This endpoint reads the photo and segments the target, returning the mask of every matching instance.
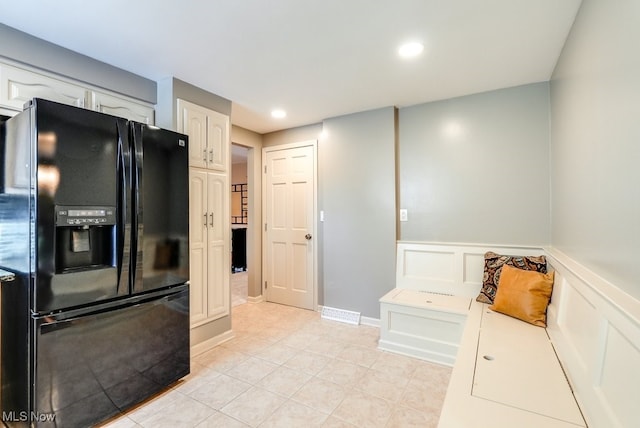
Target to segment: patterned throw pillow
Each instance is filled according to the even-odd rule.
[[[521,269],[535,271],[543,273],[547,273],[546,259],[544,255],[538,256],[521,256],[501,255],[491,252],[487,252],[484,256],[484,265],[483,284],[480,293],[476,299],[479,302],[493,304],[498,287],[502,267],[506,264]]]

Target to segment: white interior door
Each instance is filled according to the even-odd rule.
[[[263,163],[265,168],[264,193],[264,265],[265,294],[268,301],[314,310],[316,301],[316,247],[315,240],[316,224],[315,220],[316,192],[316,141],[263,149]]]

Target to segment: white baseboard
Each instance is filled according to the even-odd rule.
[[[202,342],[195,345],[191,346],[191,357],[193,357],[203,353],[217,346],[234,338],[235,336],[232,330],[226,332]]]
[[[263,295],[259,295],[261,296],[252,297],[254,296],[248,296],[247,298],[247,302],[250,303],[260,303],[264,301]]]
[[[380,319],[362,316],[361,315],[360,321],[362,325],[365,325],[380,328]]]

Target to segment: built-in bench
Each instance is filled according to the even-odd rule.
[[[640,390],[640,304],[598,278],[556,250],[524,247],[437,244],[413,242],[398,242],[396,288],[381,298],[380,349],[454,366],[438,427],[573,427],[585,425],[615,427],[640,426],[640,418],[634,404]],[[554,289],[547,315],[548,328],[537,327],[488,309],[488,305],[474,301],[480,290],[484,265],[484,255],[487,251],[515,255],[546,255],[549,268],[555,271]],[[612,301],[625,302],[615,306]]]
[[[460,342],[471,303],[471,299],[467,297],[438,294],[400,288],[396,288],[380,299],[381,323],[379,349],[399,353],[450,366],[454,364]]]
[[[439,424],[439,428],[484,427],[587,427],[545,329],[490,310],[486,304],[473,301],[447,392]]]

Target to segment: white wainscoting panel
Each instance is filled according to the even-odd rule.
[[[484,268],[484,254],[472,253],[467,252],[463,254],[463,276],[462,280],[464,285],[472,288],[480,290],[482,283]]]
[[[536,256],[543,254],[542,248],[501,245],[487,245],[435,243],[404,241],[397,241],[396,287],[401,288],[470,297],[475,298],[481,289],[484,266],[484,255],[488,250],[500,254],[513,255]]]
[[[573,387],[574,394],[590,427],[640,427],[640,413],[638,409],[638,398],[640,394],[640,301],[623,293],[617,288],[557,250],[548,247],[545,251],[549,265],[556,273],[552,298],[548,311],[548,331],[560,360]]]

